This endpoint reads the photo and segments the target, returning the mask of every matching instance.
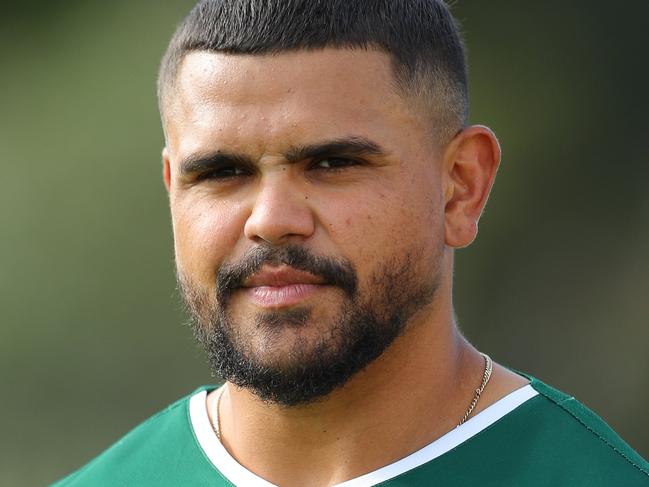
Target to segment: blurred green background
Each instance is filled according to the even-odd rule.
[[[151,414],[202,383],[213,381],[187,326],[175,291],[171,231],[161,175],[160,152],[163,141],[156,107],[155,82],[158,61],[175,26],[193,2],[64,1],[0,4],[0,486],[44,485],[80,466]],[[601,415],[644,456],[649,456],[649,298],[649,166],[647,144],[647,23],[649,3],[637,0],[613,6],[609,1],[572,1],[458,0],[453,9],[463,25],[470,56],[473,121],[493,126],[504,148],[504,161],[475,245],[457,254],[456,305],[462,328],[471,340],[502,363],[528,372],[576,396]]]

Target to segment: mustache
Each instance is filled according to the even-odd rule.
[[[218,301],[222,306],[226,305],[235,290],[243,285],[244,281],[259,271],[264,265],[275,266],[285,265],[303,271],[308,272],[322,279],[326,285],[332,285],[341,288],[349,297],[353,297],[357,291],[358,283],[357,274],[351,262],[345,259],[320,256],[314,254],[306,248],[298,245],[289,245],[278,247],[261,245],[249,250],[238,262],[225,263],[219,268],[216,278],[216,291]]]

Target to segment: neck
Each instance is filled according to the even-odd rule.
[[[421,448],[454,428],[462,418],[482,377],[485,361],[460,335],[453,321],[451,307],[441,312],[437,306],[437,313],[411,322],[406,332],[377,360],[323,400],[309,406],[288,408],[263,403],[249,391],[229,385],[221,399],[220,406],[221,437],[225,447],[243,466],[273,483],[283,485],[331,485],[361,475],[397,460]]]

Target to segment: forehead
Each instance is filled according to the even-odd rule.
[[[179,152],[197,151],[209,141],[213,144],[226,143],[234,149],[245,149],[248,153],[280,151],[292,143],[300,144],[320,138],[333,138],[352,135],[388,141],[424,128],[423,119],[404,100],[395,87],[389,55],[376,50],[324,49],[315,51],[300,51],[268,55],[237,55],[202,51],[190,52],[183,59],[167,116],[168,143]]]

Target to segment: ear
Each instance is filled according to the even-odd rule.
[[[473,242],[477,235],[479,219],[484,208],[494,181],[500,160],[501,153],[499,144],[494,134],[489,128],[482,126],[471,126],[460,132],[448,146],[444,156],[445,200],[445,241],[448,246],[456,248],[466,247]]]
[[[168,148],[164,147],[162,152],[163,172],[163,180],[165,187],[168,193],[170,190],[171,179],[170,168],[170,158]]]

